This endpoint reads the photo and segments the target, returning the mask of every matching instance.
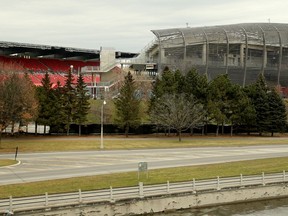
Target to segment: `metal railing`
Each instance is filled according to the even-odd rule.
[[[222,178],[218,177],[214,179],[197,180],[193,179],[192,181],[172,183],[168,181],[165,184],[149,185],[144,186],[142,182],[139,182],[139,185],[134,187],[118,188],[112,188],[100,190],[88,191],[79,191],[71,193],[59,194],[50,194],[46,193],[41,196],[14,198],[11,196],[7,199],[0,199],[0,213],[3,213],[8,210],[11,211],[24,211],[61,206],[65,206],[86,203],[84,204],[99,202],[114,202],[118,200],[137,198],[141,198],[155,196],[171,194],[188,193],[186,192],[196,193],[202,191],[211,191],[232,188],[238,188],[250,186],[264,186],[267,184],[286,183],[288,179],[285,171],[284,171],[280,173],[265,174],[246,176],[242,175],[235,177]]]

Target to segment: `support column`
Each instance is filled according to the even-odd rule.
[[[280,33],[278,29],[274,26],[273,26],[276,31],[277,31],[279,40],[279,44],[280,48],[279,46],[280,51],[279,49],[278,64],[278,70],[277,81],[277,85],[280,86],[280,79],[281,71],[282,61],[283,51],[282,38]]]
[[[241,67],[244,67],[244,49],[245,45],[244,44],[240,44],[240,62],[239,62]]]
[[[205,57],[205,63],[203,62],[205,65],[206,63],[205,74],[207,78],[208,81],[209,79],[208,72],[209,56],[209,43],[207,35],[204,29],[203,32],[205,39],[206,43],[205,47],[203,43],[203,51],[202,62],[203,60],[204,55]],[[206,48],[205,50],[204,52],[204,48]]]
[[[267,63],[267,51],[266,42],[266,38],[265,33],[262,27],[260,25],[259,27],[262,33],[263,43],[263,56],[262,67],[261,72],[263,76],[264,74],[264,73]]]
[[[245,51],[244,66],[244,70],[243,83],[243,87],[245,87],[246,83],[246,77],[247,69],[248,53],[248,36],[246,30],[242,27],[243,32],[245,36]],[[241,59],[243,59],[243,56],[242,57]],[[241,54],[243,55],[243,53]],[[242,48],[241,49],[242,51]]]
[[[227,41],[226,46],[226,57],[225,62],[226,60],[225,64],[226,68],[226,72],[224,73],[228,74],[228,70],[229,64],[228,66],[229,60],[229,48],[230,50],[229,45],[229,39],[227,31],[224,29],[223,28],[226,38],[226,43]]]
[[[207,59],[206,60],[207,55],[206,57],[207,51],[206,53],[207,49],[207,45],[205,44],[203,44],[202,49],[202,64],[205,65],[206,65]]]

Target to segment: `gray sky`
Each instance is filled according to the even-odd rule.
[[[130,52],[138,52],[150,42],[155,37],[150,30],[157,29],[186,27],[187,23],[191,27],[253,22],[268,22],[269,18],[271,22],[288,23],[288,0],[218,0],[216,1],[208,0],[100,0],[5,0],[0,0],[0,41],[10,41],[15,42],[74,47],[79,48],[100,49],[101,46],[106,47],[112,47],[119,51]]]

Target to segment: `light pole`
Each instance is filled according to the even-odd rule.
[[[103,118],[104,106],[106,103],[106,101],[104,100],[101,107],[101,136],[100,141],[101,145],[100,143],[100,149],[103,149],[104,148],[103,139]]]

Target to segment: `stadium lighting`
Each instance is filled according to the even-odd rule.
[[[101,132],[100,145],[100,149],[103,149],[104,148],[103,139],[103,118],[104,106],[106,103],[106,101],[104,100],[101,107]]]

